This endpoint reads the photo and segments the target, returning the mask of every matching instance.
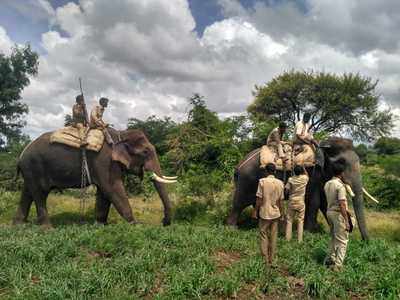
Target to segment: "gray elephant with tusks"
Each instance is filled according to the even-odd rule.
[[[307,187],[306,196],[306,212],[304,228],[309,231],[314,231],[318,229],[317,217],[319,209],[323,213],[326,219],[327,204],[323,189],[324,185],[332,176],[332,163],[340,158],[344,158],[346,162],[345,180],[351,187],[354,193],[353,201],[353,205],[358,225],[362,237],[365,241],[369,238],[368,233],[364,210],[364,201],[363,194],[365,194],[374,201],[377,202],[363,187],[360,170],[359,156],[355,153],[352,141],[348,139],[332,137],[320,143],[323,155],[320,164],[307,170],[310,175],[310,179]],[[236,167],[234,177],[235,189],[231,211],[226,221],[228,225],[236,226],[241,212],[247,207],[251,205],[255,206],[257,185],[261,176],[260,163],[260,149],[256,149],[247,155]],[[281,179],[287,178],[290,174],[279,171],[276,176]]]
[[[163,224],[168,226],[171,222],[171,204],[165,184],[176,182],[176,177],[169,177],[163,176],[157,153],[154,146],[150,142],[142,131],[132,129],[121,131],[109,129],[109,133],[116,144],[112,145],[105,143],[99,152],[87,151],[87,158],[88,168],[91,175],[92,182],[97,188],[95,213],[96,221],[106,225],[111,204],[115,207],[118,213],[129,223],[136,223],[123,182],[123,177],[125,173],[129,172],[143,178],[144,172],[151,172],[155,188],[159,195],[164,207],[164,213]],[[29,144],[22,153],[18,162],[18,172],[22,175],[24,182],[20,200],[14,220],[14,224],[26,223],[32,202],[36,205],[38,223],[45,226],[50,226],[50,222],[47,209],[47,197],[51,190],[62,190],[68,188],[81,188],[82,164],[82,151],[63,144],[50,143],[50,133],[45,133]]]

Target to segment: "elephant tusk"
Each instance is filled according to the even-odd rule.
[[[158,182],[163,183],[169,184],[171,183],[175,183],[178,181],[174,180],[170,180],[159,177],[156,173],[153,173],[152,176],[153,179]]]
[[[170,177],[166,176],[162,176],[163,179],[171,180],[175,180],[179,177],[175,176]]]
[[[368,198],[377,203],[379,203],[379,201],[375,199],[372,195],[369,194],[365,188],[363,188],[363,191]]]

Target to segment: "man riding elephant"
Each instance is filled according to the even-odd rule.
[[[90,117],[90,128],[96,128],[103,129],[105,128],[109,125],[102,120],[105,108],[108,106],[109,99],[102,97],[99,101],[99,105],[97,105],[92,109]]]
[[[84,99],[83,95],[78,95],[76,98],[76,103],[73,107],[72,112],[72,123],[73,127],[77,128],[78,130],[79,137],[81,142],[81,147],[85,146],[88,144],[86,140],[86,138],[88,130],[86,118],[85,107]]]
[[[105,137],[107,142],[110,144],[114,144],[114,141],[111,136],[108,130],[109,124],[103,121],[103,116],[105,109],[108,105],[109,100],[106,98],[102,97],[99,101],[99,105],[97,105],[92,109],[90,117],[90,125],[89,123],[90,128],[95,129],[99,129],[103,131]]]
[[[270,133],[268,136],[267,141],[267,146],[268,146],[276,150],[279,158],[283,160],[283,161],[287,160],[286,156],[283,149],[283,144],[284,146],[285,142],[283,142],[283,135],[285,134],[287,126],[284,122],[281,122],[278,127],[274,128]]]
[[[311,118],[311,114],[307,112],[304,115],[302,120],[296,123],[294,131],[293,142],[296,145],[302,145],[306,144],[310,145],[311,144],[318,145],[312,134],[309,122]]]

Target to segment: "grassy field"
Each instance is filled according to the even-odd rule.
[[[351,237],[345,271],[337,274],[326,269],[322,264],[328,241],[327,233],[306,234],[304,243],[299,245],[294,241],[289,243],[280,238],[278,248],[278,266],[273,269],[266,269],[259,254],[257,229],[249,225],[239,230],[233,230],[215,222],[214,217],[202,218],[191,224],[180,221],[166,228],[160,226],[162,208],[159,201],[150,199],[144,203],[141,198],[132,199],[135,215],[146,224],[133,226],[124,223],[113,209],[111,216],[111,226],[93,226],[93,198],[88,201],[85,219],[89,224],[81,224],[79,201],[74,197],[63,195],[52,195],[49,200],[49,209],[55,229],[45,230],[32,224],[16,227],[8,226],[15,209],[16,194],[2,193],[0,204],[0,298],[9,299],[175,299],[262,299],[349,298],[354,299],[365,298],[398,299],[400,295],[400,213],[367,212],[372,240],[368,243],[360,241],[358,232]]]

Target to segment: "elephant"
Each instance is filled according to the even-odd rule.
[[[306,168],[310,178],[307,188],[305,201],[306,205],[306,213],[304,226],[306,230],[314,231],[318,228],[317,217],[319,209],[323,213],[326,219],[327,203],[323,188],[325,183],[332,177],[332,163],[341,158],[344,158],[346,162],[345,181],[350,184],[355,195],[353,199],[353,205],[358,225],[363,240],[369,239],[365,218],[363,192],[370,197],[363,187],[360,171],[360,163],[358,155],[354,152],[353,143],[350,139],[332,137],[319,143],[323,154],[322,164],[311,168]],[[239,163],[235,169],[234,177],[235,189],[233,199],[232,208],[226,221],[227,225],[236,226],[241,212],[247,207],[251,205],[255,205],[258,182],[261,176],[260,161],[260,149],[256,149],[251,152]],[[286,173],[279,171],[276,176],[284,181],[291,172]]]
[[[130,129],[121,131],[109,128],[108,132],[116,143],[110,145],[105,142],[99,152],[86,151],[87,163],[92,183],[97,187],[95,210],[96,221],[100,224],[107,224],[110,205],[113,204],[119,214],[129,223],[136,223],[123,183],[123,176],[128,172],[135,174],[143,178],[144,172],[152,172],[154,185],[163,203],[164,210],[163,225],[171,225],[171,205],[165,184],[176,182],[173,177],[163,177],[156,150],[141,130]],[[51,132],[47,132],[30,143],[22,152],[17,163],[17,175],[21,174],[24,181],[20,200],[13,223],[18,224],[26,222],[32,202],[36,205],[38,223],[45,226],[51,226],[48,215],[46,200],[51,190],[62,190],[68,188],[82,188],[82,150],[58,143],[50,143]]]

